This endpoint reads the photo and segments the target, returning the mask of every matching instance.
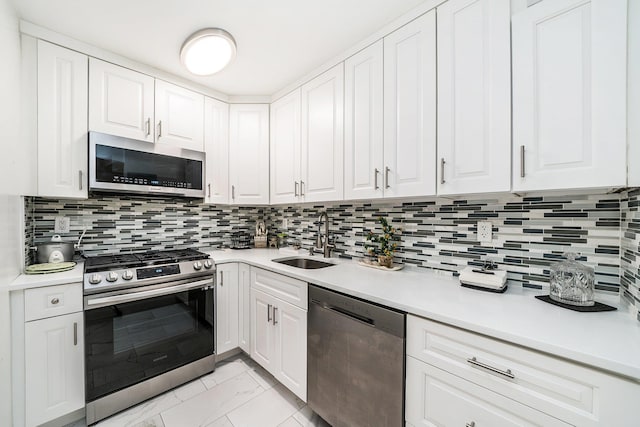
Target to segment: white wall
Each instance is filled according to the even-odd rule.
[[[7,286],[20,272],[22,256],[20,252],[22,200],[19,196],[21,176],[30,173],[18,165],[25,154],[20,143],[19,119],[20,101],[20,48],[18,19],[10,0],[0,0],[0,52],[2,52],[2,66],[0,66],[0,126],[1,135],[0,142],[0,204],[0,425],[11,425],[11,393],[9,299]]]
[[[629,186],[640,186],[640,74],[640,1],[634,0],[629,0],[628,5],[628,66],[627,121],[628,132],[627,135],[629,147],[628,156],[630,160],[629,165]]]

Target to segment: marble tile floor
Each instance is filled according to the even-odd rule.
[[[301,427],[329,427],[329,425],[316,414],[302,401],[278,382],[268,373],[244,354],[240,354],[218,363],[214,372],[112,416],[96,424],[97,427]],[[82,420],[66,427],[85,427],[86,423]]]

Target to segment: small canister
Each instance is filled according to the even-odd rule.
[[[550,298],[556,301],[567,304],[579,306],[590,306],[594,305],[594,288],[595,278],[593,269],[574,260],[578,254],[568,252],[564,254],[567,260],[559,262],[551,266],[550,281]]]

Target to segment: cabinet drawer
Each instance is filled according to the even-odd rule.
[[[493,392],[410,357],[407,357],[406,408],[406,417],[408,422],[416,426],[462,426],[487,427],[528,426],[568,426],[568,424]]]
[[[307,295],[307,284],[306,282],[268,271],[251,267],[251,286],[256,289],[260,290],[280,299],[306,310],[308,306]]]
[[[575,425],[587,426],[598,425],[615,425],[607,423],[633,413],[634,404],[628,395],[640,392],[639,384],[559,358],[470,332],[413,316],[407,316],[407,355],[427,363],[512,399]]]
[[[25,290],[25,321],[29,321],[82,311],[83,310],[82,283],[76,283],[74,284],[56,285]]]

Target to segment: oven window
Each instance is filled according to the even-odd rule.
[[[205,291],[198,289],[189,291],[85,311],[86,397],[90,401],[212,354],[214,350],[213,315],[213,290]]]

